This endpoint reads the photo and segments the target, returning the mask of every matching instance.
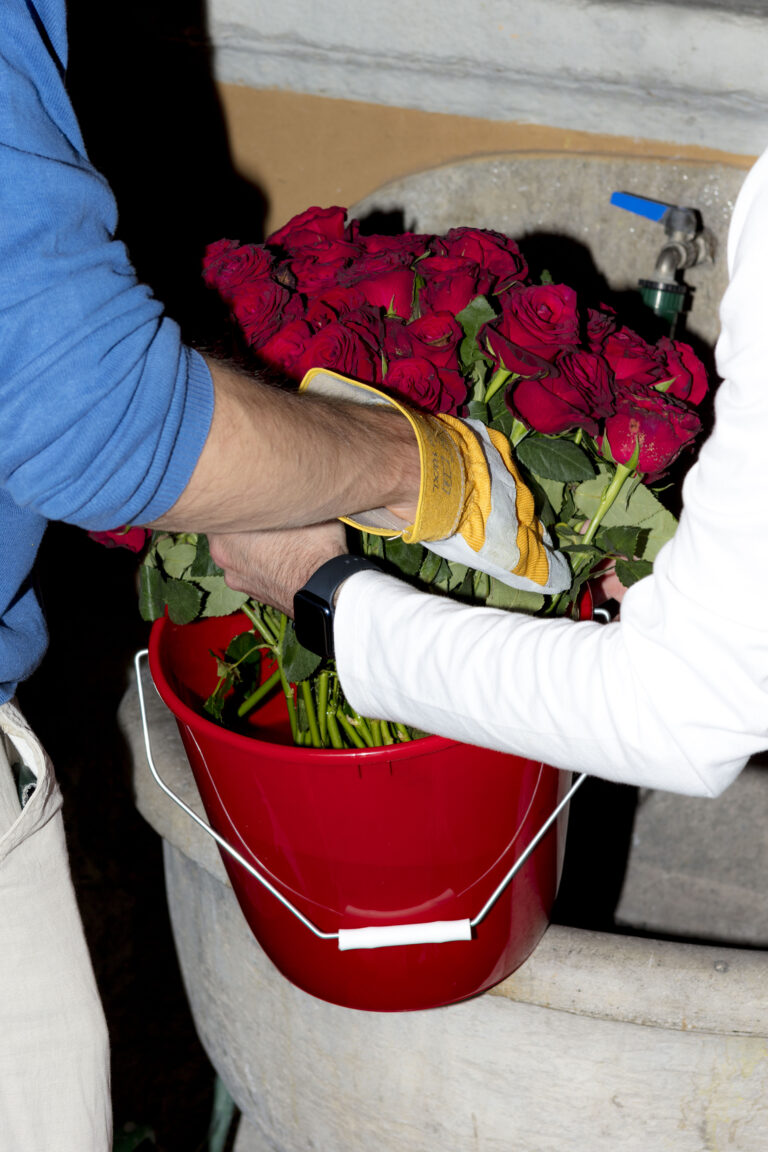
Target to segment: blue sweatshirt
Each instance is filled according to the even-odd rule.
[[[213,410],[213,385],[203,358],[182,344],[179,331],[144,285],[138,284],[125,248],[114,239],[118,211],[107,183],[90,165],[65,85],[66,23],[64,0],[3,0],[0,44],[0,703],[8,699],[39,662],[47,642],[44,622],[30,585],[30,575],[47,519],[56,519],[100,530],[152,520],[173,505],[187,483],[205,441]]]

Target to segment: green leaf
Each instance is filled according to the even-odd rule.
[[[449,561],[450,576],[448,582],[448,591],[452,593],[456,593],[464,586],[469,570],[466,566],[458,562]]]
[[[238,610],[249,598],[247,593],[233,590],[226,585],[223,575],[198,578],[195,582],[208,594],[202,616],[207,617],[218,617],[230,615]]]
[[[514,433],[517,421],[512,413],[505,408],[492,419],[490,426],[504,434],[507,438],[511,440]]]
[[[476,365],[482,365],[482,371],[485,376],[485,367],[489,362],[488,358],[478,344],[477,337],[482,325],[496,317],[496,311],[485,296],[477,296],[456,317],[464,333],[464,339],[459,343],[458,356],[460,369],[466,374]]]
[[[181,579],[187,574],[196,557],[196,547],[192,544],[184,542],[177,542],[169,549],[165,551],[162,557],[165,571],[168,576],[175,579]]]
[[[629,587],[638,581],[651,574],[654,565],[649,561],[645,560],[633,560],[629,561],[620,559],[616,563],[616,574],[621,582],[625,587]]]
[[[606,553],[611,553],[631,559],[639,554],[639,541],[644,532],[637,526],[615,526],[606,528],[601,528],[597,535],[596,542]]]
[[[159,569],[153,566],[142,564],[139,569],[139,609],[141,617],[146,621],[152,621],[164,615],[166,603],[166,582]]]
[[[416,575],[421,568],[424,550],[421,544],[406,544],[399,536],[386,540],[384,547],[386,559],[390,561],[403,573],[409,575]]]
[[[441,563],[437,573],[432,582],[435,587],[447,592],[449,588],[449,584],[451,579],[451,568],[449,562],[441,557]]]
[[[258,640],[254,632],[249,630],[234,637],[228,646],[225,654],[227,662],[248,665],[258,664],[261,658],[261,654],[258,644]]]
[[[476,297],[460,312],[455,316],[466,336],[475,339],[482,325],[495,318],[496,312],[487,297],[481,295]]]
[[[468,418],[480,420],[482,423],[487,424],[489,415],[488,411],[488,407],[482,400],[471,400],[468,405]]]
[[[536,436],[529,436],[519,443],[516,450],[518,457],[523,465],[536,475],[547,479],[564,482],[577,482],[587,480],[595,475],[595,469],[587,453],[579,446],[570,440]]]
[[[677,526],[677,520],[660,502],[650,489],[642,483],[631,485],[627,482],[604,517],[602,528],[632,525],[648,530],[648,537],[643,554],[644,559],[653,561],[663,545],[674,536]],[[596,477],[577,486],[574,491],[576,509],[587,518],[591,518],[597,510],[601,495],[612,474],[608,467],[601,465]]]
[[[564,500],[565,486],[562,482],[554,481],[543,478],[537,476],[535,480],[531,479],[530,483],[539,517],[548,528],[560,519]]]
[[[384,538],[372,533],[360,532],[361,542],[364,555],[375,558],[384,558]]]
[[[487,607],[497,607],[532,614],[540,610],[544,603],[545,597],[541,594],[513,588],[495,579],[491,579],[491,589],[486,601]]]
[[[297,639],[293,622],[289,621],[284,633],[282,648],[282,665],[285,676],[290,683],[297,684],[311,676],[315,672],[322,662],[321,657],[301,646]]]
[[[190,582],[174,579],[166,580],[166,600],[169,616],[173,622],[180,625],[190,623],[198,617],[202,603],[202,592]]]
[[[219,722],[223,721],[223,714],[227,697],[234,683],[235,678],[233,673],[229,673],[221,675],[214,690],[204,702],[203,707],[206,712]]]
[[[437,576],[443,562],[442,557],[425,549],[425,553],[423,562],[419,572],[419,579],[426,584],[430,584]]]
[[[195,558],[190,568],[189,576],[193,578],[213,576],[220,574],[221,570],[214,562],[211,556],[207,536],[201,534],[196,537],[196,553]]]

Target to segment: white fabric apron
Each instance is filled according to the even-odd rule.
[[[110,1152],[112,1135],[107,1031],[70,877],[61,810],[61,796],[50,761],[13,702],[0,706],[0,1148],[4,1152]],[[35,778],[23,810],[12,768],[22,762]]]

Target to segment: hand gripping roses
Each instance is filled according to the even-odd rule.
[[[543,549],[555,578],[523,581],[515,588],[474,568],[479,543],[507,551],[511,540],[495,538],[489,517],[461,527],[461,550],[413,542],[419,533],[399,525],[391,539],[360,528],[372,522],[358,515],[349,545],[425,588],[470,602],[534,613],[574,614],[585,582],[610,566],[626,586],[648,574],[659,548],[672,536],[677,523],[653,488],[702,427],[696,408],[708,393],[706,372],[689,346],[664,338],[652,344],[624,325],[610,308],[582,301],[573,286],[533,282],[517,243],[497,232],[457,227],[444,235],[369,235],[339,207],[307,209],[258,246],[223,239],[209,247],[204,262],[204,281],[228,306],[234,338],[258,364],[271,366],[299,386],[307,375],[318,388],[339,377],[351,398],[408,405],[414,426],[451,428],[457,422],[476,450],[497,454],[518,515],[517,551]],[[333,668],[298,647],[287,617],[227,588],[209,556],[205,537],[155,533],[142,567],[142,613],[150,620],[167,610],[176,623],[243,610],[254,626],[218,657],[221,677],[208,709],[220,718],[250,710],[280,681],[286,691],[295,739],[301,744],[363,746],[413,738],[413,731],[360,718],[343,702]],[[277,670],[266,686],[258,686],[258,653],[267,650],[277,659]]]

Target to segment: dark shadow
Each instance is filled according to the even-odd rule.
[[[552,916],[553,922],[572,927],[606,932],[615,930],[615,913],[626,874],[638,797],[638,789],[589,777],[571,801],[562,880]]]
[[[145,0],[129,5],[107,5],[94,0],[72,0],[68,3],[70,47],[68,84],[91,160],[113,187],[119,208],[119,235],[126,243],[140,279],[148,284],[181,326],[187,340],[205,343],[220,314],[200,281],[201,258],[206,245],[222,237],[259,242],[263,237],[266,202],[262,192],[237,174],[232,165],[222,112],[213,81],[204,0]]]

